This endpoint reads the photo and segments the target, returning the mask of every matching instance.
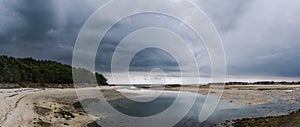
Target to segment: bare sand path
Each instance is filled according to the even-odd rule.
[[[15,123],[23,123],[24,119],[25,119],[24,116],[28,114],[28,105],[25,104],[28,99],[26,98],[27,96],[32,94],[33,93],[38,93],[42,90],[36,89],[2,89],[4,90],[0,90],[0,102],[1,106],[0,111],[0,125],[1,127],[18,126],[22,126]]]

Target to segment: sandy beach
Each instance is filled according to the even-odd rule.
[[[273,101],[275,98],[276,100],[281,99],[287,101],[291,103],[300,103],[300,85],[227,85],[222,89],[214,89],[214,91],[222,92],[222,96],[221,99],[229,101],[233,103],[245,105],[254,105],[266,103]],[[187,86],[175,87],[169,87],[165,88],[161,87],[154,87],[149,89],[160,90],[164,89],[166,90],[185,91],[198,93],[206,96],[209,90],[209,86],[200,86],[185,85]],[[215,96],[218,94],[216,93],[210,93],[210,95]]]
[[[23,88],[18,89],[0,89],[0,101],[1,105],[0,112],[0,127],[19,127],[64,127],[68,126],[73,127],[84,127],[91,123],[99,117],[89,115],[82,111],[78,111],[70,105],[78,101],[76,94],[75,89],[70,88],[66,89],[41,89]],[[123,97],[114,91],[115,87],[99,87],[97,88],[86,88],[78,89],[76,90],[89,92],[91,90],[101,90],[106,95],[106,99],[111,100]]]
[[[17,89],[0,89],[0,102],[2,106],[0,109],[0,126],[3,127],[19,126],[24,127],[64,127],[68,126],[73,127],[85,127],[102,116],[94,116],[86,114],[84,111],[79,111],[71,105],[78,101],[75,91],[76,90],[71,88],[65,89],[44,89],[22,88]],[[300,86],[292,85],[291,86],[285,85],[272,85],[274,86],[266,85],[257,85],[253,86],[247,85],[224,86],[222,99],[235,104],[244,105],[257,105],[279,100],[283,100],[292,103],[300,103]],[[113,100],[123,98],[123,96],[115,90],[121,87],[112,86],[114,87],[104,87],[90,88],[83,88],[78,90],[86,92],[97,89],[101,90],[107,100]],[[193,92],[206,95],[208,91],[208,87],[188,86],[184,86],[179,90]],[[155,90],[161,89],[178,91],[180,87],[171,87],[165,88],[159,87],[149,88]],[[214,96],[214,92],[210,95]]]

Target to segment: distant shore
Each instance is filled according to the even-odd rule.
[[[288,101],[292,103],[300,101],[300,89],[300,85],[225,85],[223,89],[214,89],[214,85],[211,85],[213,91],[220,92],[222,92],[222,97],[221,99],[229,101],[233,103],[240,104],[255,105],[260,104],[267,103],[271,101],[275,98],[282,99]],[[179,86],[175,85],[174,86],[162,87],[150,87],[145,89],[162,90],[166,90],[185,91],[197,93],[204,95],[207,95],[210,89],[209,85],[198,86],[192,85],[183,85]],[[211,96],[215,96],[218,94],[214,92],[211,92],[210,94]]]

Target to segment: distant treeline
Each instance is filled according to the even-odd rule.
[[[289,82],[283,81],[279,82],[271,81],[261,81],[257,82],[227,82],[226,85],[247,85],[251,84],[256,85],[277,85],[275,84],[280,85],[278,84],[283,85],[300,85],[300,81],[296,82]]]
[[[17,58],[5,56],[0,56],[0,83],[25,84],[25,85],[30,84],[38,84],[42,87],[46,84],[73,84],[72,71],[72,67],[68,65],[62,64],[54,61],[46,60],[35,60],[31,58]],[[74,68],[74,75],[78,74],[82,75],[80,81],[76,81],[76,83],[96,83],[90,78],[96,77],[98,85],[107,85],[107,79],[101,74],[97,73],[95,74],[85,69],[81,68]],[[52,86],[55,87],[57,86]]]

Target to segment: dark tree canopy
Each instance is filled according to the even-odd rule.
[[[73,84],[72,71],[72,67],[68,65],[62,64],[54,61],[46,60],[35,60],[31,58],[17,58],[4,56],[0,56],[0,83],[29,83],[42,84],[40,85],[47,84]],[[75,73],[80,72],[80,74],[85,75],[82,77],[87,77],[96,76],[97,82],[100,85],[107,85],[107,79],[101,74],[97,73],[95,74],[90,71],[87,70],[82,68],[73,68]],[[86,83],[94,83],[89,79],[88,78],[83,81],[79,82]]]

